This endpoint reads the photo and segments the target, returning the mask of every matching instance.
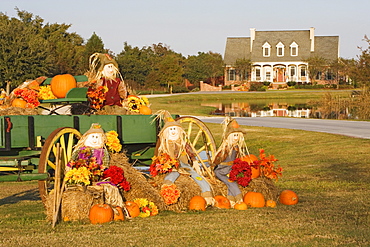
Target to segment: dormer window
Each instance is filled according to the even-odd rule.
[[[276,45],[277,51],[277,56],[280,57],[284,56],[284,45],[280,42]]]
[[[298,56],[298,47],[297,43],[293,42],[290,46],[290,55],[293,56]]]
[[[271,46],[268,42],[264,42],[266,43],[262,46],[263,50],[263,55],[264,57],[268,57],[270,56]]]

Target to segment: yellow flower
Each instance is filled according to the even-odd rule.
[[[106,145],[107,145],[109,151],[114,153],[117,152],[117,153],[121,151],[122,147],[118,138],[118,133],[116,131],[112,130],[106,133],[107,141]]]
[[[40,86],[39,90],[38,97],[40,100],[55,99],[56,99],[56,98],[52,92],[51,90],[51,86],[49,85],[45,86]]]
[[[91,172],[85,167],[81,167],[77,169],[75,168],[74,168],[66,173],[64,180],[68,183],[71,184],[78,184],[89,185],[90,183]]]

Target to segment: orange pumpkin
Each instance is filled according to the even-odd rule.
[[[140,208],[139,207],[136,203],[131,201],[127,201],[125,204],[126,209],[127,209],[130,216],[131,217],[133,218],[139,216],[140,212]]]
[[[242,161],[246,161],[247,162],[251,165],[255,162],[253,161],[258,161],[258,159],[255,155],[251,154],[249,155],[247,155],[241,158]],[[257,178],[260,176],[260,168],[257,168],[251,167],[251,171],[252,173],[251,177],[252,179]]]
[[[218,208],[229,209],[230,209],[231,205],[231,204],[228,198],[225,197],[221,195],[218,195],[214,197],[215,201],[216,201],[214,206]]]
[[[114,217],[113,220],[116,221],[124,221],[125,217],[122,209],[120,206],[116,206],[115,209],[114,213]]]
[[[286,190],[282,191],[279,197],[280,204],[281,203],[285,205],[293,205],[297,204],[299,200],[297,194],[294,192],[290,190]]]
[[[25,108],[27,103],[26,101],[20,98],[15,98],[12,102],[11,106],[12,105],[14,107],[16,107]]]
[[[64,98],[69,90],[76,87],[77,85],[75,78],[71,75],[69,74],[64,74],[60,75],[57,75],[52,78],[51,83],[51,90],[54,95],[58,98]]]
[[[94,224],[99,224],[106,223],[112,221],[114,216],[113,209],[107,204],[96,204],[92,206],[89,213],[89,218],[91,223]]]
[[[266,207],[270,207],[275,208],[276,206],[276,201],[272,200],[267,200],[266,203]]]
[[[195,196],[193,197],[192,197],[189,203],[189,210],[204,211],[205,211],[206,207],[206,200],[201,196]]]
[[[145,115],[150,115],[152,114],[152,110],[147,106],[143,105],[141,106],[140,106],[139,110],[140,114]]]
[[[244,196],[243,200],[248,206],[255,207],[264,207],[265,205],[265,200],[263,194],[258,192],[247,192]]]
[[[248,207],[246,203],[244,202],[238,202],[240,203],[236,203],[234,206],[234,209],[241,210],[247,210]]]

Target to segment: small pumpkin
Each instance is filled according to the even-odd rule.
[[[286,190],[282,191],[279,197],[280,204],[281,203],[285,205],[293,205],[297,204],[299,200],[297,194],[293,191],[289,190]]]
[[[140,106],[139,110],[140,114],[145,115],[150,115],[152,114],[152,110],[147,106],[143,105],[141,106]]]
[[[201,211],[205,211],[206,207],[206,200],[201,196],[195,196],[193,197],[192,197],[189,203],[189,210]]]
[[[215,205],[214,206],[218,208],[226,209],[230,209],[231,205],[231,204],[228,198],[225,197],[221,195],[218,195],[214,197],[215,201]]]
[[[266,203],[266,207],[270,207],[275,208],[276,206],[276,201],[272,200],[267,200]]]
[[[16,98],[12,101],[11,105],[14,107],[16,107],[25,108],[27,103],[26,101],[20,98]]]
[[[243,200],[248,206],[253,207],[264,207],[265,205],[265,200],[263,194],[259,192],[247,192],[244,196]]]
[[[247,162],[251,165],[255,162],[253,161],[258,161],[258,159],[255,155],[251,154],[250,154],[248,155],[247,155],[241,158],[242,161],[246,161]],[[258,168],[251,167],[251,171],[252,173],[251,177],[252,179],[257,178],[260,176],[260,170],[259,166]]]
[[[106,223],[112,221],[114,216],[113,209],[107,204],[95,204],[90,208],[89,217],[91,223],[94,224],[99,224]]]
[[[240,203],[236,203],[234,206],[234,209],[241,210],[247,210],[248,207],[246,203],[244,202],[238,202]]]
[[[120,206],[116,206],[114,212],[114,216],[113,220],[116,221],[123,221],[125,220],[125,216],[123,212],[123,210]]]
[[[140,212],[140,208],[139,207],[136,203],[131,201],[127,201],[125,204],[126,209],[127,209],[130,216],[131,217],[133,218],[139,216]]]
[[[77,83],[75,79],[72,75],[68,74],[63,74],[61,75],[57,75],[52,78],[51,83],[51,90],[54,95],[58,98],[64,98],[69,90],[76,87],[77,85]]]

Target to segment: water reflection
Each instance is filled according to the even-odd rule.
[[[273,116],[282,117],[290,117],[307,118],[312,117],[312,107],[305,103],[301,104],[289,104],[285,102],[281,103],[260,103],[238,102],[234,102],[230,103],[204,103],[200,105],[205,106],[209,106],[217,109],[210,113],[213,115],[229,116],[242,117],[269,117]]]

